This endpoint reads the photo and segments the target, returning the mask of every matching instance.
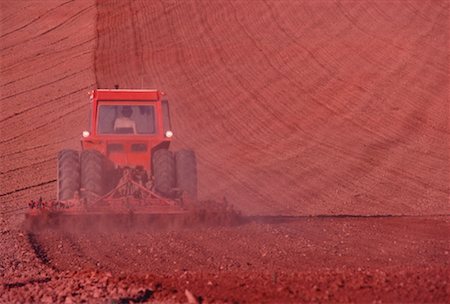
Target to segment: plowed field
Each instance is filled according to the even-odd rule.
[[[0,244],[0,302],[160,301],[191,302],[449,302],[449,296],[449,107],[449,1],[210,1],[82,0],[22,1],[0,0]],[[104,229],[89,231],[69,227],[28,232],[22,224],[29,199],[35,198],[54,199],[56,186],[56,153],[63,148],[79,149],[80,133],[87,128],[89,105],[87,92],[95,88],[111,88],[116,84],[123,88],[158,88],[168,93],[175,135],[173,148],[189,147],[197,151],[200,199],[227,200],[244,213],[246,220],[236,226],[194,227],[183,229]]]

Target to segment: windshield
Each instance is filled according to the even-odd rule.
[[[154,107],[147,105],[143,106],[141,105],[137,106],[121,105],[100,105],[98,112],[98,119],[97,134],[155,134],[155,126]]]

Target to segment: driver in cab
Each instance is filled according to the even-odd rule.
[[[122,113],[122,116],[117,118],[116,119],[114,123],[114,132],[116,133],[123,134],[127,134],[132,133],[137,134],[136,129],[136,125],[135,121],[130,118],[132,116],[133,112],[132,108],[129,106],[123,106],[121,113]]]

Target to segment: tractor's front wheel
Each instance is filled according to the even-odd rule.
[[[59,201],[65,200],[72,199],[75,192],[80,190],[80,163],[79,154],[77,151],[71,150],[65,149],[67,150],[62,150],[58,153],[57,164],[57,197]]]
[[[153,153],[152,161],[153,165],[154,186],[156,191],[166,197],[170,197],[173,196],[173,189],[175,186],[175,164],[173,154],[169,150],[165,149],[159,149]]]
[[[103,195],[105,190],[104,157],[99,151],[93,150],[86,150],[81,152],[81,187],[84,191],[85,195],[90,196],[92,194],[99,196]]]
[[[176,172],[177,188],[181,190],[183,193],[187,194],[188,198],[195,201],[197,198],[197,169],[195,152],[191,150],[184,149],[177,152],[175,156],[176,168]]]

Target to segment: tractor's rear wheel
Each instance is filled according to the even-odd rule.
[[[75,192],[80,190],[80,163],[79,152],[72,150],[62,150],[58,153],[57,164],[57,196],[58,200],[65,200],[73,198]]]
[[[105,159],[103,155],[99,152],[95,150],[86,150],[81,152],[81,187],[84,191],[84,196],[90,196],[90,194],[94,194],[100,196],[104,194],[105,188],[105,174],[104,165]]]
[[[176,167],[176,172],[177,188],[180,189],[184,193],[188,195],[188,198],[195,201],[197,198],[197,169],[195,152],[191,150],[181,150],[176,153],[175,157]]]
[[[165,149],[159,149],[153,153],[152,161],[153,163],[153,170],[154,182],[155,190],[159,193],[166,197],[173,197],[173,189],[175,186],[175,164],[173,154],[169,150]]]

